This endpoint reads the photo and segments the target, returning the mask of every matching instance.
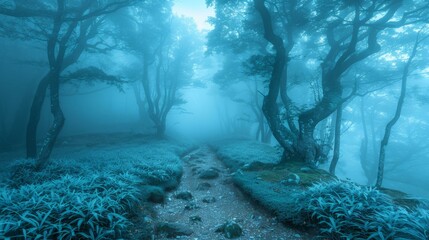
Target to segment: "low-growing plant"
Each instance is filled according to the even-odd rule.
[[[90,177],[76,177],[67,175],[57,180],[45,182],[41,184],[25,185],[16,189],[2,188],[0,196],[0,238],[5,237],[31,239],[46,239],[49,235],[49,239],[70,239],[75,237],[89,239],[109,239],[119,237],[130,224],[128,218],[139,205],[139,191],[135,183],[135,176],[129,174],[118,175],[94,174]]]
[[[429,220],[428,211],[423,209],[412,211],[395,205],[389,196],[380,192],[376,189],[338,180],[329,182],[315,184],[300,196],[297,201],[295,212],[296,222],[309,222],[315,224],[320,230],[321,236],[331,239],[428,239]]]
[[[94,148],[89,151],[85,146],[76,146],[66,151],[59,151],[52,156],[52,160],[40,171],[36,170],[34,160],[15,160],[11,165],[9,171],[9,179],[0,184],[0,239],[8,238],[15,239],[114,239],[123,237],[125,232],[129,231],[132,226],[131,219],[138,219],[142,217],[141,206],[148,197],[141,194],[152,184],[164,187],[175,187],[178,179],[182,173],[181,161],[179,155],[186,151],[186,146],[181,146],[168,141],[154,141],[139,145],[130,145],[125,148],[108,146]]]

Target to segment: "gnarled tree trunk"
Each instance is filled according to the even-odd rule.
[[[31,158],[35,159],[37,156],[37,129],[40,118],[41,112],[46,95],[47,88],[48,88],[51,76],[51,73],[48,73],[41,79],[39,83],[31,106],[29,119],[27,125],[26,140],[26,144],[27,158]]]
[[[59,74],[57,70],[57,73],[52,76],[50,83],[50,94],[51,108],[51,112],[54,118],[53,122],[45,138],[38,157],[37,159],[36,168],[40,169],[45,166],[50,156],[57,138],[62,129],[64,125],[65,120],[64,115],[60,106],[59,95]]]

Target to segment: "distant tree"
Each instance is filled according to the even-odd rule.
[[[155,126],[157,135],[161,138],[164,134],[166,129],[167,116],[174,106],[179,106],[185,102],[180,95],[180,90],[189,84],[193,74],[193,66],[197,57],[202,47],[202,43],[195,25],[190,19],[182,18],[174,16],[171,10],[172,5],[172,1],[150,1],[143,4],[137,9],[116,17],[113,21],[117,24],[121,39],[125,44],[124,50],[136,55],[140,61],[139,66],[132,66],[138,68],[142,73],[132,76],[139,79],[135,87],[136,101],[142,113],[144,108]],[[133,30],[123,28],[124,25],[130,25],[135,26]]]
[[[266,91],[266,85],[265,81],[271,69],[270,65],[273,59],[271,56],[264,56],[268,53],[265,48],[266,42],[258,39],[256,34],[252,29],[259,26],[254,22],[258,20],[251,17],[245,10],[245,1],[241,2],[237,2],[237,6],[228,7],[215,9],[217,17],[213,17],[208,21],[216,27],[208,35],[208,48],[207,53],[217,56],[222,62],[221,67],[213,77],[213,82],[219,86],[226,96],[243,107],[243,113],[230,121],[229,124],[242,128],[242,124],[237,126],[237,118],[243,120],[247,121],[248,128],[256,124],[256,130],[254,133],[257,140],[264,142],[269,142],[272,135],[261,109],[263,95]]]
[[[420,33],[417,37],[410,55],[404,67],[402,75],[401,84],[401,90],[400,95],[398,100],[394,117],[388,122],[385,128],[384,135],[382,140],[380,144],[380,149],[378,163],[377,177],[375,187],[381,187],[382,185],[384,174],[385,159],[386,151],[386,147],[388,144],[391,133],[393,127],[399,119],[400,117],[406,94],[407,82],[409,76],[411,64],[416,55],[419,44],[427,38],[429,37],[428,35],[420,39]]]
[[[49,71],[40,81],[33,99],[27,129],[27,158],[37,158],[37,167],[41,168],[46,164],[52,151],[53,147],[65,121],[64,115],[61,109],[59,91],[61,74],[69,66],[77,62],[83,51],[92,47],[97,47],[100,39],[97,39],[97,31],[103,22],[102,16],[135,3],[135,0],[118,0],[100,1],[82,0],[73,2],[62,0],[48,2],[44,1],[7,1],[0,3],[0,15],[8,16],[2,24],[2,33],[10,37],[26,40],[38,40],[46,43],[46,50],[49,66]],[[38,154],[36,142],[38,126],[41,110],[49,86],[51,111],[54,119],[51,127],[48,132]],[[17,20],[24,19],[24,21]]]

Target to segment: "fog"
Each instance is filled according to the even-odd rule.
[[[349,24],[338,28],[334,40],[328,39],[328,26],[304,19],[293,27],[295,32],[290,36],[278,20],[275,31],[289,47],[284,67],[287,76],[280,76],[280,81],[286,81],[287,88],[272,90],[269,84],[275,80],[277,46],[264,39],[261,21],[247,3],[237,5],[242,14],[232,14],[230,8],[221,10],[221,4],[207,7],[204,1],[181,1],[160,3],[150,2],[134,7],[122,7],[103,15],[103,21],[86,23],[97,29],[85,38],[85,49],[74,62],[67,66],[57,66],[61,47],[60,42],[66,38],[69,22],[64,23],[51,50],[47,44],[52,29],[50,21],[36,16],[16,19],[10,14],[1,13],[0,64],[0,146],[1,152],[18,151],[25,158],[26,132],[30,110],[38,86],[45,75],[56,69],[59,83],[59,102],[65,119],[64,126],[58,130],[58,142],[67,136],[124,132],[175,138],[197,143],[226,138],[246,138],[282,148],[296,140],[292,149],[303,149],[303,159],[313,163],[316,167],[328,170],[334,153],[335,117],[338,109],[342,110],[339,159],[335,175],[365,185],[374,185],[381,142],[387,124],[395,114],[403,80],[407,79],[405,99],[398,120],[392,127],[389,141],[386,146],[384,187],[401,190],[419,197],[429,198],[429,181],[426,175],[429,170],[429,122],[428,102],[429,79],[427,25],[424,21],[392,28],[386,27],[376,33],[378,49],[373,51],[366,27],[362,32],[358,44],[347,51],[340,47],[338,51],[329,51],[338,46],[348,46]],[[55,90],[47,88],[37,127],[37,146],[41,147],[54,120],[50,107]],[[294,127],[287,124],[290,119],[300,132],[305,117],[318,124],[310,132],[311,141],[298,142],[308,131],[292,137]],[[78,47],[84,24],[76,20],[80,26],[72,31],[64,61]],[[272,95],[276,95],[273,102],[262,111],[263,101]],[[317,107],[324,104],[323,112],[317,116],[304,115],[319,111]],[[23,7],[31,7],[30,3],[10,1]],[[48,58],[47,51],[54,51],[56,61]],[[92,73],[87,67],[93,67],[101,71]],[[329,73],[337,65],[339,72]],[[287,38],[294,37],[294,46]],[[331,21],[329,17],[321,16],[326,21]],[[82,74],[79,69],[89,70]]]
[[[363,1],[323,0],[164,0],[55,0],[0,0],[0,239],[159,239],[188,237],[198,239],[428,239],[429,217],[429,59],[429,2],[425,0],[395,1],[379,0]]]

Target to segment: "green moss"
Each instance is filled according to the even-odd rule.
[[[427,212],[421,209],[414,211],[408,210],[416,209],[420,202],[414,199],[410,199],[405,193],[388,189],[382,189],[381,193],[375,189],[362,186],[350,182],[336,180],[336,177],[323,170],[310,168],[303,162],[294,161],[278,163],[280,156],[272,149],[267,151],[267,145],[256,143],[229,141],[217,145],[216,150],[220,159],[235,172],[233,178],[234,184],[265,208],[276,214],[280,220],[303,226],[319,226],[320,234],[330,239],[353,239],[362,236],[366,239],[370,236],[377,237],[380,233],[383,237],[393,233],[406,239],[427,239],[428,235],[426,230],[429,223]],[[293,174],[299,176],[299,184],[289,184],[288,177]],[[246,146],[252,149],[243,150]],[[424,226],[420,230],[419,226]]]
[[[297,174],[300,178],[300,185],[305,186],[310,186],[316,182],[333,180],[336,178],[327,172],[323,170],[317,169],[312,169],[309,171],[303,171],[300,169],[306,165],[301,163],[297,163],[291,162],[293,163],[288,163],[277,166],[275,168],[258,171],[259,172],[259,176],[262,180],[272,182],[279,182],[283,180],[290,174]]]
[[[258,175],[262,180],[270,182],[279,182],[285,178],[289,173],[292,173],[288,170],[286,169],[283,169],[279,170],[266,170],[260,171]]]

